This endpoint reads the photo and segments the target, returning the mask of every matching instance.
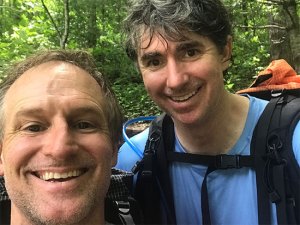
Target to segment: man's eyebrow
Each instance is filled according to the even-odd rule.
[[[197,48],[201,47],[200,48],[204,46],[203,44],[197,41],[189,41],[180,43],[176,46],[176,50],[179,51],[185,50],[191,48]]]
[[[46,111],[42,108],[38,107],[33,107],[35,108],[23,108],[16,112],[16,117],[27,116],[27,115],[31,116],[40,115]]]
[[[76,114],[74,115],[80,115],[93,114],[99,116],[103,117],[102,116],[104,115],[103,109],[99,107],[89,106],[79,106],[81,107],[76,107],[73,109],[72,110],[70,114],[72,115]]]
[[[160,57],[162,54],[156,51],[152,52],[148,52],[143,54],[140,59],[142,61],[148,61],[148,60],[156,57]]]

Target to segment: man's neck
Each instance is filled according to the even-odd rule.
[[[186,125],[174,122],[177,137],[182,145],[189,153],[209,155],[226,154],[234,145],[242,134],[247,118],[249,107],[249,99],[238,95],[229,94],[228,99],[213,115],[213,113],[207,118],[197,124]]]

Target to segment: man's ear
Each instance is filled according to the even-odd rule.
[[[3,176],[4,174],[3,157],[2,159],[3,156],[2,153],[2,141],[0,144],[0,176]]]
[[[229,65],[230,60],[232,56],[232,36],[228,35],[227,39],[227,43],[224,48],[223,53],[223,61],[226,65],[228,62],[228,64],[226,68],[227,69]],[[226,61],[227,63],[225,63]]]
[[[117,164],[118,154],[118,148],[119,150],[118,145],[114,145],[113,148],[112,156],[111,163],[111,167],[113,167]]]

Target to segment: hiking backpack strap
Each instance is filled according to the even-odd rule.
[[[132,189],[133,178],[133,174],[130,172],[128,172],[114,168],[112,168],[111,181],[110,185],[105,201],[105,220],[110,223],[115,224],[143,224],[142,217],[139,205],[135,199],[131,195],[130,191],[128,191]]]
[[[173,124],[171,118],[162,113],[162,115],[153,120],[149,129],[149,134],[144,153],[143,159],[139,162],[136,165],[133,169],[134,172],[138,172],[138,175],[136,184],[134,197],[140,202],[143,214],[144,222],[146,224],[176,224],[176,220],[173,200],[173,196],[168,169],[168,163],[166,157],[165,145],[166,146],[173,150],[174,142],[174,137]],[[163,210],[165,214],[161,213]],[[161,135],[166,134],[168,135]]]
[[[9,197],[6,191],[5,185],[4,178],[3,176],[0,176],[0,225],[8,225],[10,224],[11,204]]]
[[[251,147],[251,154],[255,159],[255,166],[257,187],[258,205],[258,214],[259,224],[270,224],[270,202],[276,203],[277,219],[278,224],[300,224],[299,194],[300,184],[300,170],[292,149],[292,141],[294,129],[300,119],[300,98],[282,93],[273,96],[267,105],[257,124],[252,138]]]

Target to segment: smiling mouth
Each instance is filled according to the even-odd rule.
[[[84,169],[80,169],[82,170],[76,169],[78,170],[74,170],[66,172],[61,172],[63,173],[49,171],[39,172],[34,173],[35,176],[42,180],[50,182],[62,182],[70,180],[78,177],[85,173],[88,170]]]
[[[188,100],[197,94],[200,89],[200,87],[194,91],[184,95],[180,96],[170,96],[170,99],[175,102],[183,102]]]

